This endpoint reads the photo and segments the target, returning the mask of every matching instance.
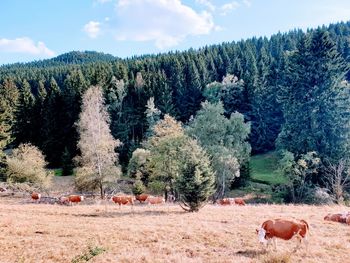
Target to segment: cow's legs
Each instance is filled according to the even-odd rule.
[[[303,239],[303,240],[305,244],[306,251],[308,251],[308,246],[309,242],[308,237],[306,234],[304,238]]]
[[[274,251],[277,251],[277,240],[274,236],[272,239],[274,247]]]
[[[302,237],[299,235],[296,236],[297,240],[297,245],[293,251],[295,252],[296,251],[299,249],[302,241]]]

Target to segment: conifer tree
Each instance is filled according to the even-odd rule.
[[[321,157],[336,161],[343,157],[348,157],[350,152],[350,98],[349,85],[344,81],[348,66],[337,51],[334,43],[330,38],[329,33],[319,29],[303,38],[299,43],[298,50],[291,55],[289,61],[286,74],[287,77],[286,82],[283,86],[279,98],[283,105],[283,111],[285,122],[278,139],[278,146],[292,152],[297,155],[304,154],[311,151],[316,151]]]
[[[182,150],[185,157],[184,159],[185,163],[181,171],[181,175],[176,179],[176,188],[178,192],[180,197],[181,207],[185,210],[191,212],[196,212],[205,205],[207,201],[210,196],[214,191],[214,187],[215,177],[214,173],[211,168],[209,158],[205,151],[199,146],[195,140],[189,140],[185,146]]]

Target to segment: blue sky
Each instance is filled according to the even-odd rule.
[[[296,28],[304,29],[330,23],[350,20],[350,0],[203,0],[49,0],[0,0],[0,64],[31,61],[48,58],[74,50],[93,50],[112,54],[119,57],[126,57],[143,54],[165,52],[172,50],[184,50],[192,47],[196,48],[211,44],[243,39],[254,36],[269,36],[279,31],[284,32]]]

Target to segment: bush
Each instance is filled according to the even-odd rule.
[[[16,149],[14,149],[12,153],[7,157],[6,161],[7,165],[7,169],[6,173],[8,182],[16,182],[21,183],[28,182],[33,184],[38,187],[44,188],[48,188],[51,184],[52,174],[45,169],[46,164],[44,156],[38,148],[30,144],[22,144]]]
[[[312,203],[317,204],[325,204],[329,205],[334,203],[334,200],[330,194],[328,189],[324,188],[316,187],[313,193]]]
[[[156,180],[153,180],[155,181],[151,181],[148,185],[149,190],[150,188],[151,193],[158,195],[162,195],[165,191],[165,188],[166,186],[164,182]]]
[[[133,186],[132,191],[134,195],[139,195],[145,192],[145,187],[142,182],[142,181],[138,179],[139,180],[136,180]]]

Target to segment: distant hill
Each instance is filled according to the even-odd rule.
[[[63,54],[51,59],[51,61],[60,62],[62,62],[66,64],[77,64],[93,62],[97,61],[102,62],[102,61],[107,62],[113,61],[117,59],[117,58],[110,54],[106,54],[101,52],[89,51],[83,51],[85,52],[77,51],[74,51]]]
[[[0,68],[5,68],[9,69],[16,68],[38,68],[54,66],[71,65],[79,65],[88,63],[99,62],[111,62],[119,59],[110,54],[106,54],[102,52],[90,51],[70,51],[72,52],[65,53],[53,58],[25,63],[17,63],[0,66]]]

